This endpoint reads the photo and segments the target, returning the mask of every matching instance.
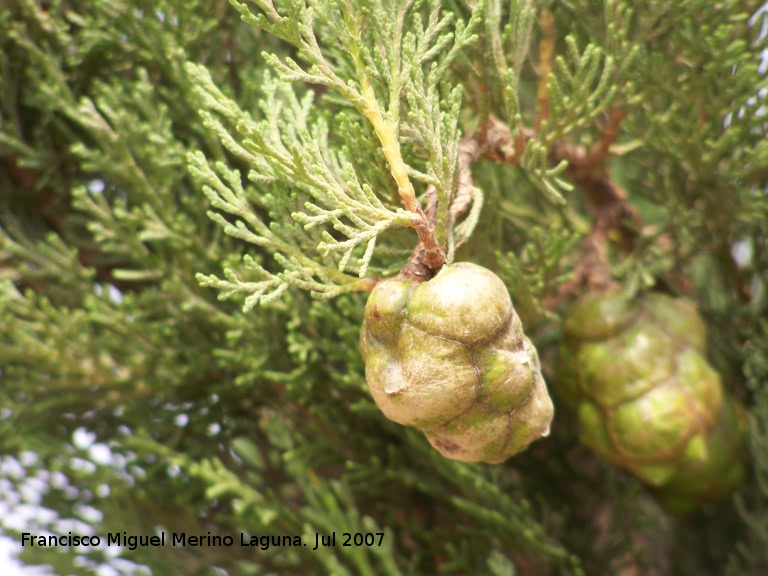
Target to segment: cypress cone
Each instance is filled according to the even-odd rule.
[[[523,450],[533,441],[548,434],[553,414],[553,406],[543,379],[536,350],[526,337],[503,282],[491,271],[469,262],[443,267],[433,279],[419,284],[400,278],[393,278],[380,282],[369,296],[360,337],[360,350],[365,362],[366,379],[374,401],[390,420],[422,430],[432,445],[446,457],[466,462],[498,463]]]
[[[745,412],[738,402],[725,394],[719,375],[705,359],[706,326],[694,306],[686,301],[659,294],[650,294],[641,299],[627,300],[617,291],[603,293],[589,293],[576,303],[564,323],[564,339],[558,359],[558,393],[579,415],[582,442],[603,458],[625,468],[651,487],[661,502],[672,511],[685,512],[728,495],[743,479],[742,449],[745,433]]]

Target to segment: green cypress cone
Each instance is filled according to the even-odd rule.
[[[360,339],[360,350],[365,361],[366,377],[373,399],[386,416],[393,421],[418,428],[444,456],[461,461],[498,463],[523,450],[533,441],[548,434],[553,414],[553,406],[543,379],[536,350],[526,337],[503,282],[491,271],[469,262],[446,266],[431,280],[418,284],[398,277],[379,282],[368,298]]]
[[[614,291],[606,293],[589,293],[575,304],[564,325],[564,339],[558,359],[558,391],[566,403],[576,410],[581,426],[581,441],[602,457],[628,470],[654,489],[655,494],[669,510],[685,512],[728,495],[743,480],[742,448],[745,432],[744,410],[736,401],[725,394],[719,375],[705,359],[706,326],[694,306],[683,300],[655,293],[630,302]]]

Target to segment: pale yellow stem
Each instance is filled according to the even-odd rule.
[[[363,98],[372,105],[362,111],[373,127],[375,132],[381,143],[383,152],[390,167],[391,173],[398,187],[398,192],[406,209],[420,215],[422,211],[416,199],[414,189],[408,175],[405,163],[401,155],[399,144],[394,127],[384,119],[380,111],[373,88],[366,78],[361,84]]]

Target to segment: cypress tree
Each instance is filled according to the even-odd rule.
[[[219,574],[765,575],[768,571],[768,150],[766,142],[766,19],[759,2],[688,0],[679,2],[484,0],[51,0],[4,0],[0,5],[0,487],[0,531],[18,542],[23,563],[47,565],[54,574]],[[614,412],[643,403],[647,391],[670,387],[690,400],[690,420],[670,432],[668,405],[637,409],[641,416],[619,429]],[[711,492],[701,485],[718,450],[717,434],[727,439],[726,482]],[[630,346],[623,310],[656,310]],[[372,290],[397,283],[403,302],[371,297],[390,317],[365,304]],[[575,319],[580,301],[606,294],[621,300]],[[691,347],[709,385],[699,386],[680,358]],[[455,292],[450,273],[485,268]],[[494,443],[484,457],[451,457],[488,442]],[[661,493],[672,473],[674,494],[687,503],[676,507]],[[676,320],[670,302],[682,302],[696,319]],[[524,415],[536,389],[536,426]],[[568,369],[568,350],[588,350]],[[632,443],[632,462],[619,448]]]

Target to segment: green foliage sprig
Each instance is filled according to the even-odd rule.
[[[271,2],[256,2],[262,11],[254,15],[245,4],[233,2],[244,20],[292,44],[306,69],[290,57],[263,54],[279,77],[265,74],[258,122],[218,90],[203,67],[187,65],[207,109],[202,112],[206,125],[217,134],[226,148],[249,167],[248,177],[257,187],[244,188],[240,174],[220,163],[210,167],[201,153],[188,156],[192,173],[202,181],[213,207],[234,217],[234,224],[215,212],[209,215],[229,234],[271,252],[282,270],[274,273],[246,255],[245,275],[254,275],[258,281],[241,280],[233,269],[225,269],[226,280],[200,274],[200,283],[221,289],[223,298],[239,292],[246,295],[246,308],[275,299],[290,285],[310,290],[315,296],[330,297],[367,286],[351,276],[366,277],[379,236],[388,229],[413,227],[432,252],[440,252],[451,234],[449,207],[454,196],[459,138],[458,122],[461,88],[447,84],[446,75],[454,59],[474,41],[480,10],[466,24],[441,11],[439,1],[428,2],[336,2],[322,8],[303,2],[287,2],[279,9]],[[352,122],[352,110],[366,120],[376,140],[365,139],[365,131],[343,131],[341,140],[332,136],[332,119],[312,106],[315,96],[310,90],[300,99],[289,82],[326,86],[337,94],[344,121]],[[433,227],[416,198],[413,180],[433,188],[438,198],[438,213]],[[374,145],[384,160],[361,167],[353,162],[354,149]],[[401,152],[405,145],[419,150],[420,163],[407,162]],[[326,34],[338,39],[334,44],[317,40]],[[229,127],[235,126],[242,142],[230,136]],[[387,194],[390,188],[397,190],[398,204]]]

